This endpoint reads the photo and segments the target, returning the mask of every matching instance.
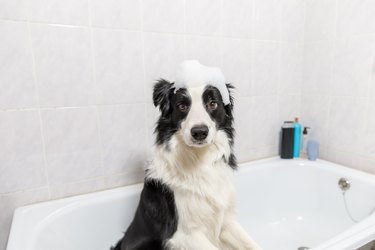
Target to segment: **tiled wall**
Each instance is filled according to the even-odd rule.
[[[304,53],[304,68],[301,99],[301,105],[302,121],[307,125],[313,127],[312,136],[321,142],[321,153],[323,158],[369,172],[375,173],[375,58],[375,1],[371,0],[356,1],[348,0],[306,0],[306,7],[305,46]]]
[[[321,142],[321,157],[375,174],[375,1],[371,0],[99,0],[0,0],[0,250],[5,248],[14,208],[21,205],[119,186],[141,181],[143,162],[150,157],[153,142],[152,129],[157,115],[151,103],[151,88],[154,80],[160,77],[171,79],[180,60],[195,58],[206,64],[222,67],[227,79],[237,87],[235,108],[237,134],[236,151],[240,162],[277,154],[278,132],[281,121],[302,115],[302,124],[312,127],[311,136]]]
[[[154,80],[160,77],[172,79],[178,63],[184,59],[195,58],[206,64],[221,67],[230,82],[236,86],[236,125],[238,132],[236,149],[239,160],[244,161],[277,154],[278,130],[281,121],[299,115],[305,9],[305,1],[300,0],[75,0],[0,0],[0,250],[5,247],[14,208],[26,204],[135,183],[142,180],[144,161],[149,158],[153,142],[152,129],[157,115],[151,103],[151,88]]]

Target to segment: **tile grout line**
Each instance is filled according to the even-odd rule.
[[[143,0],[139,0],[139,5],[140,3],[139,10],[140,31],[141,39],[141,50],[142,66],[142,70],[143,78],[142,76],[143,85],[143,89],[144,99],[147,104],[147,87],[146,89],[147,83],[145,82],[146,80],[146,72],[145,53],[145,38],[144,33],[143,13]]]
[[[66,193],[66,194],[54,196],[50,198],[51,201],[56,200],[67,198],[75,197],[77,196],[91,194],[108,190],[138,185],[143,183],[143,179],[132,179],[132,181],[124,183],[122,183],[119,185],[106,185],[100,186],[100,185],[95,187],[89,191],[84,191],[80,190],[76,193],[75,191]],[[143,171],[129,171],[125,172],[119,173],[114,173],[110,175],[102,175],[86,179],[79,180],[71,182],[61,184],[57,184],[56,187],[59,187],[67,185],[77,185],[98,181],[107,181],[111,179],[111,178],[131,176],[132,175],[137,175],[145,172]]]
[[[300,55],[302,60],[302,68],[299,70],[301,71],[300,74],[301,74],[299,80],[299,92],[300,98],[299,102],[300,106],[300,115],[302,120],[304,118],[302,118],[304,114],[302,114],[303,108],[303,90],[305,74],[305,59],[306,39],[306,33],[307,13],[307,0],[304,0],[304,6],[303,11],[304,15],[304,19],[303,24],[304,22],[303,28],[302,47],[302,55]]]
[[[282,10],[282,4],[280,0],[279,2],[279,12],[280,18],[279,29],[280,27],[279,34],[279,38],[278,51],[279,49],[278,58],[278,69],[277,96],[277,108],[276,106],[277,113],[276,126],[278,126],[277,123],[282,120],[281,119],[280,111],[281,111],[280,105],[281,97],[281,73],[282,49],[283,49],[281,45],[281,36],[283,27],[282,22],[283,13]]]
[[[180,36],[185,36],[183,35],[192,36],[202,37],[217,38],[221,38],[221,37],[225,38],[243,40],[251,40],[263,42],[286,42],[288,41],[283,41],[276,39],[268,39],[256,38],[249,36],[238,36],[219,34],[207,34],[199,33],[177,32],[156,31],[148,30],[141,31],[145,33],[156,34],[162,34]],[[140,32],[140,29],[130,29],[126,28],[110,27],[91,25],[86,26],[82,25],[74,25],[54,23],[42,22],[38,22],[30,21],[30,24],[46,25],[48,26],[63,27],[75,29],[75,28],[80,29],[91,29],[89,28],[96,29],[109,30],[129,32]],[[19,20],[5,19],[0,19],[0,22],[4,21],[5,22],[12,22],[25,23],[29,21]],[[363,36],[362,34],[357,36]],[[311,41],[314,42],[316,41]]]
[[[162,34],[177,35],[175,36],[182,35],[187,35],[203,37],[220,38],[220,37],[227,38],[236,39],[251,40],[269,42],[289,42],[287,41],[283,41],[279,39],[270,39],[254,38],[254,36],[238,36],[219,34],[207,34],[199,33],[177,32],[156,31],[148,30],[143,30],[144,33]],[[20,23],[24,22],[25,23],[27,22],[31,24],[46,25],[58,27],[76,28],[87,29],[93,28],[93,29],[116,30],[120,31],[133,32],[141,31],[137,29],[122,28],[116,27],[109,27],[93,25],[76,25],[56,23],[42,22],[31,21],[23,20],[0,19],[0,21],[9,22],[16,22]],[[367,34],[361,34],[356,36],[372,35],[372,32]],[[308,42],[314,42],[325,41],[325,40],[316,40]],[[251,11],[254,12],[256,11]],[[344,39],[346,38],[341,38]]]
[[[220,60],[219,65],[220,63],[220,67],[222,70],[224,63],[224,54],[223,56],[224,50],[224,30],[223,23],[224,5],[224,0],[220,0],[220,4],[219,19],[219,51],[220,55],[219,60]]]
[[[183,0],[184,9],[183,12],[183,51],[184,49],[183,54],[184,60],[188,59],[187,58],[187,32],[186,34],[187,26],[186,28],[187,22],[187,16],[186,5],[186,1],[189,1],[187,0]]]
[[[47,193],[49,196],[48,189],[49,189],[48,185],[43,185],[41,186],[34,187],[28,188],[24,188],[14,191],[2,193],[1,192],[0,196],[6,196],[15,195],[27,192],[33,192],[39,190],[47,189]],[[48,201],[52,198],[48,197],[48,199],[42,199],[42,201]],[[34,204],[34,201],[33,203],[30,204]],[[20,205],[23,206],[25,205]]]
[[[94,104],[90,104],[78,106],[64,106],[44,107],[40,107],[41,110],[53,110],[68,109],[87,108],[93,108],[97,106],[99,107],[118,106],[124,106],[138,104],[146,104],[149,102],[145,101],[138,101],[136,102],[123,103],[103,104],[98,105]],[[6,112],[25,111],[34,111],[39,109],[37,108],[33,108],[29,107],[31,108],[16,108],[0,109],[0,112]]]
[[[95,108],[95,112],[96,126],[99,146],[100,164],[100,170],[104,172],[104,162],[103,143],[101,131],[100,116],[99,105],[99,92],[96,75],[96,65],[95,54],[94,33],[94,29],[92,25],[93,12],[92,7],[92,2],[91,0],[87,0],[88,6],[88,13],[90,37],[90,43],[91,59],[93,79],[93,85],[95,93],[95,105],[89,106],[87,107],[90,108]]]
[[[367,92],[368,94],[366,100],[364,115],[364,119],[363,134],[364,132],[366,139],[367,137],[369,120],[368,116],[370,109],[370,107],[372,92],[371,82],[373,78],[371,72],[373,69],[375,65],[375,40],[372,36],[371,39],[371,62],[370,73],[368,77]],[[365,158],[371,158],[366,153],[365,146],[358,155],[359,159],[359,168],[362,169],[363,161],[364,163]]]
[[[331,52],[330,65],[330,82],[328,92],[328,110],[326,124],[327,129],[326,133],[327,139],[327,145],[325,146],[326,152],[326,158],[330,158],[330,148],[329,142],[331,141],[329,135],[328,137],[328,132],[330,129],[331,123],[330,119],[331,119],[332,106],[333,104],[334,96],[332,96],[331,89],[333,81],[334,74],[333,73],[334,69],[335,53],[336,48],[335,43],[336,38],[337,34],[338,11],[338,0],[335,0],[335,8],[334,25],[334,29],[333,40],[330,41]]]
[[[66,183],[57,184],[54,186],[63,186],[67,184],[73,184],[71,185],[100,180],[105,180],[109,178],[118,177],[135,174],[139,174],[144,172],[142,170],[138,171],[130,170],[132,171],[120,172],[116,172],[111,175],[108,176],[104,175],[100,175],[98,176],[85,179],[73,181]],[[42,186],[34,187],[30,188],[26,188],[15,191],[3,193],[0,194],[0,196],[6,196],[19,194],[31,191],[31,192],[39,190],[42,190],[47,188],[48,187],[44,185]],[[97,192],[101,190],[107,190],[122,187],[124,186],[120,186],[114,187],[110,186],[108,187],[104,187],[104,189],[100,189],[96,191],[90,191],[82,193],[73,194],[73,195],[62,196],[58,198],[55,198],[51,196],[48,200],[44,199],[40,200],[40,202],[45,201],[55,200],[57,199],[66,198],[79,195],[92,193]],[[135,185],[143,183],[142,182],[142,180],[135,180],[138,182],[132,182],[129,184],[125,184],[125,186]],[[33,204],[36,202],[32,202],[24,205]]]
[[[250,39],[250,57],[251,55],[250,62],[250,80],[249,87],[250,91],[249,96],[251,97],[254,90],[254,78],[255,80],[254,73],[254,62],[255,64],[254,58],[255,52],[254,54],[255,48],[255,40],[252,38],[254,38],[255,30],[255,1],[257,0],[252,0],[251,3],[251,23],[250,28],[251,26],[251,31],[250,35],[252,39]]]
[[[48,163],[46,153],[46,145],[44,133],[44,129],[42,116],[42,112],[40,98],[40,94],[39,87],[36,70],[36,63],[34,49],[31,32],[31,25],[29,21],[27,21],[28,34],[30,49],[31,49],[32,65],[33,77],[34,81],[34,85],[36,89],[36,93],[37,105],[38,105],[37,109],[39,120],[40,126],[40,130],[42,142],[43,154],[44,167],[44,171],[46,182],[47,187],[48,199],[51,199],[50,180],[49,181],[48,168]]]
[[[18,108],[4,109],[0,109],[0,112],[7,112],[28,111],[38,111],[39,108],[41,111],[48,110],[59,110],[68,109],[89,108],[95,108],[96,106],[101,107],[113,107],[126,106],[138,104],[149,104],[153,102],[149,101],[140,101],[142,102],[121,103],[105,104],[97,105],[93,104],[78,106],[65,106],[51,107],[29,108]],[[355,97],[348,95],[332,95],[332,97],[349,98],[359,98],[363,99],[368,98],[365,96],[361,96]],[[278,94],[264,94],[262,95],[252,95],[247,97],[264,97],[275,96]],[[307,96],[322,96],[329,97],[329,95],[325,94],[324,95],[316,94],[304,94]],[[288,96],[293,96],[300,95],[297,93],[289,93],[284,95]],[[247,96],[243,96],[241,97],[245,97]]]
[[[140,3],[139,10],[140,25],[141,41],[141,48],[142,66],[142,70],[143,78],[142,76],[143,88],[143,92],[145,103],[143,103],[145,114],[145,126],[147,130],[146,133],[147,144],[148,143],[152,144],[152,136],[150,136],[150,134],[148,130],[148,126],[151,122],[149,117],[148,114],[148,104],[147,99],[150,98],[146,95],[148,94],[147,88],[149,83],[147,82],[146,81],[146,73],[145,52],[145,36],[144,31],[143,14],[144,10],[143,9],[143,0],[139,0],[139,5]]]

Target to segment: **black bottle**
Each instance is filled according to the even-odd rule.
[[[281,146],[280,155],[282,159],[293,159],[294,138],[294,122],[292,121],[285,121],[282,127],[281,138]]]

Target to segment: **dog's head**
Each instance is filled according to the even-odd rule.
[[[230,84],[226,84],[224,76],[218,68],[205,66],[194,60],[183,61],[177,73],[175,82],[170,82],[161,78],[154,86],[153,99],[154,105],[160,109],[161,113],[155,130],[156,136],[156,144],[163,146],[168,150],[174,152],[175,148],[183,155],[191,151],[197,153],[194,157],[202,158],[214,160],[222,157],[232,168],[236,167],[235,157],[232,152],[233,139],[234,135],[233,122],[233,99],[231,95],[231,89],[233,88]],[[203,157],[203,155],[214,157]],[[212,152],[207,154],[204,152]]]
[[[189,87],[176,89],[175,84],[162,79],[154,85],[153,99],[154,105],[160,109],[161,113],[155,131],[157,136],[156,143],[161,144],[167,143],[174,135],[179,136],[187,146],[194,147],[203,147],[215,143],[216,133],[220,130],[225,132],[231,145],[233,142],[233,136],[234,130],[232,126],[233,120],[232,109],[233,111],[233,100],[229,92],[233,87],[229,84],[225,84],[231,101],[225,105],[220,90],[211,85],[204,85],[196,87]]]

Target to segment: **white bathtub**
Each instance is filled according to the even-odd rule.
[[[328,249],[335,250],[356,249],[375,238],[375,214],[367,216],[375,204],[375,176],[324,161],[311,162],[304,160],[281,160],[277,158],[273,158],[264,160],[241,164],[235,178],[239,203],[239,220],[253,238],[266,250],[295,250],[302,246],[306,246],[316,250]],[[27,206],[19,208],[15,212],[8,244],[7,250],[106,250],[119,239],[131,221],[136,208],[142,184],[126,187]],[[357,224],[350,220],[344,206],[342,192],[338,187],[337,183],[340,177],[347,177],[351,183],[351,188],[347,193],[348,207],[353,217],[362,220]]]

